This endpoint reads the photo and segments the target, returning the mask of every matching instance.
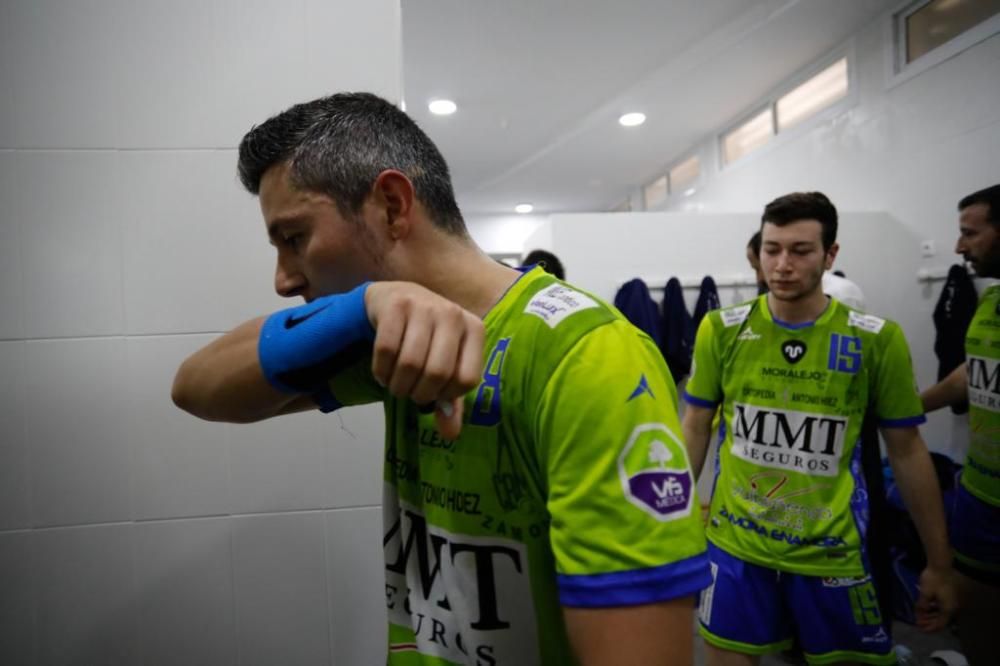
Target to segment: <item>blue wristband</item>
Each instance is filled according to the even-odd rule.
[[[268,317],[261,330],[258,345],[259,363],[268,382],[277,389],[289,393],[313,393],[324,390],[330,377],[371,350],[375,332],[369,321],[364,301],[365,293],[370,283],[365,283],[349,292],[321,297],[307,304],[277,312]]]

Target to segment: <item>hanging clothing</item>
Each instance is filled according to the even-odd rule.
[[[936,330],[934,351],[939,361],[938,380],[942,379],[965,361],[965,335],[976,310],[978,299],[974,284],[964,265],[956,264],[950,268],[940,296],[933,312],[933,319]],[[955,414],[962,414],[968,411],[968,402],[951,406]]]
[[[652,298],[646,284],[640,278],[635,278],[624,284],[618,291],[614,298],[614,305],[631,323],[651,337],[658,347],[662,349],[662,342],[661,319],[657,304]]]
[[[662,307],[663,319],[663,342],[661,349],[675,381],[678,382],[690,372],[695,332],[692,319],[686,307],[682,288],[680,282],[676,277],[671,277],[665,287]]]
[[[710,311],[721,307],[720,299],[714,279],[710,276],[705,276],[702,281],[692,317],[692,327],[695,333],[703,317]]]

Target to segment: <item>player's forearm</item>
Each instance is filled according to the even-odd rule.
[[[946,406],[958,403],[968,398],[967,379],[967,365],[963,363],[941,381],[925,390],[920,396],[925,412],[931,412]]]
[[[258,361],[258,341],[264,318],[258,318],[243,324],[196,352],[183,362],[176,374],[172,390],[173,401],[180,408],[202,419],[242,423],[258,421],[278,414],[296,396],[276,391],[265,378]]]
[[[688,404],[686,408],[682,424],[682,431],[693,473],[696,479],[700,477],[704,464],[711,435],[711,424],[713,413],[706,409]]]
[[[929,453],[922,439],[918,435],[911,440],[894,442],[887,437],[887,446],[891,466],[902,496],[916,527],[927,554],[928,566],[944,570],[950,568],[952,557],[948,541],[940,488]]]

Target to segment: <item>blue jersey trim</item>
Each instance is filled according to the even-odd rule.
[[[815,320],[807,322],[795,324],[783,321],[777,318],[772,315],[773,322],[784,328],[791,330],[798,330],[806,328],[815,325]]]
[[[611,573],[587,575],[557,575],[560,603],[565,606],[594,608],[639,605],[674,599],[695,594],[712,583],[707,553],[703,552],[695,556],[669,564],[651,568]]]
[[[896,428],[917,426],[927,422],[926,415],[917,416],[900,419],[879,419],[879,427]]]
[[[685,390],[682,395],[685,401],[693,405],[708,408],[716,408],[720,402],[716,401],[715,402],[701,398],[692,395]]]

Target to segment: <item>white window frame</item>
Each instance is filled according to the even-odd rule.
[[[906,63],[906,41],[904,32],[907,18],[932,0],[905,0],[894,7],[887,15],[885,21],[885,57],[887,89],[891,89],[963,52],[982,41],[1000,33],[1000,13],[992,17],[918,58],[910,63]]]
[[[814,61],[785,80],[752,106],[750,111],[740,115],[736,121],[727,125],[715,137],[717,163],[719,172],[742,167],[790,140],[802,134],[807,133],[820,124],[844,112],[857,104],[859,97],[857,62],[854,41],[850,40]],[[841,59],[847,59],[848,86],[846,94],[839,100],[790,128],[779,131],[777,113],[777,101],[785,95]],[[730,163],[725,163],[724,146],[724,138],[727,134],[769,107],[771,110],[774,135],[769,141],[757,149]]]
[[[669,189],[667,202],[680,196],[684,196],[684,193],[693,188],[697,189],[703,181],[705,170],[705,162],[701,155],[700,151],[692,149],[682,154],[681,158],[677,159],[671,163],[666,170],[668,177],[668,183]],[[686,185],[683,191],[676,191],[671,173],[673,169],[691,159],[697,159],[698,165],[698,174],[695,179]]]

